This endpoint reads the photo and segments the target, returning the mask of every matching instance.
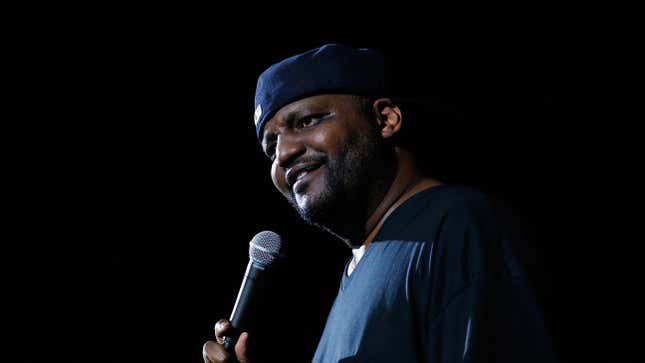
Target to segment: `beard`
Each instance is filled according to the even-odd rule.
[[[370,201],[379,192],[384,194],[389,185],[386,175],[381,170],[388,160],[385,146],[381,138],[371,129],[367,132],[360,133],[352,138],[353,142],[347,142],[336,156],[328,156],[324,164],[325,170],[323,188],[310,202],[301,207],[297,202],[292,188],[287,197],[289,202],[303,219],[308,223],[321,228],[345,240],[352,239],[364,233],[364,225],[368,217]]]

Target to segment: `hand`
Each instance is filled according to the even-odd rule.
[[[251,363],[248,359],[247,352],[248,333],[245,332],[241,334],[234,348],[236,357],[234,357],[225,350],[223,344],[225,335],[231,331],[231,325],[229,321],[225,319],[220,319],[215,326],[215,331],[216,341],[209,341],[204,344],[203,349],[203,357],[205,363],[231,363],[235,362],[244,363]]]

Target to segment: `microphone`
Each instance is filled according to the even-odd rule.
[[[262,302],[264,293],[270,282],[268,270],[276,262],[280,255],[282,244],[282,239],[277,233],[270,231],[262,231],[255,235],[249,244],[249,262],[234,306],[229,320],[233,328],[228,336],[224,337],[224,347],[227,351],[232,352],[241,332],[246,331],[252,326],[254,316],[258,309],[258,305]]]

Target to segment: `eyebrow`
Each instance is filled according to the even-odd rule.
[[[285,124],[289,127],[293,121],[310,114],[312,109],[320,105],[313,104],[309,103],[304,104],[295,106],[293,110],[289,110],[284,117],[282,117],[280,121],[280,125]],[[268,133],[266,127],[263,136],[263,144],[269,145],[273,141],[278,138],[275,133]]]
[[[312,106],[304,105],[302,105],[287,113],[285,117],[283,118],[284,122],[288,125],[290,125],[293,121],[303,117],[311,112]]]

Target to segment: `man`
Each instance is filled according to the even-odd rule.
[[[498,203],[473,189],[447,185],[424,174],[401,136],[407,121],[401,107],[387,95],[384,59],[377,51],[329,44],[275,63],[260,76],[257,84],[255,119],[257,135],[266,154],[272,162],[271,174],[274,185],[306,221],[331,233],[349,246],[353,255],[344,272],[337,297],[332,308],[313,360],[317,362],[548,362],[555,360],[552,343],[541,315],[524,263],[523,244],[507,210]],[[234,359],[220,345],[231,324],[221,319],[216,326],[216,341],[204,344],[204,361],[219,362]],[[249,362],[247,348],[248,334],[239,337],[234,353],[240,362]]]

